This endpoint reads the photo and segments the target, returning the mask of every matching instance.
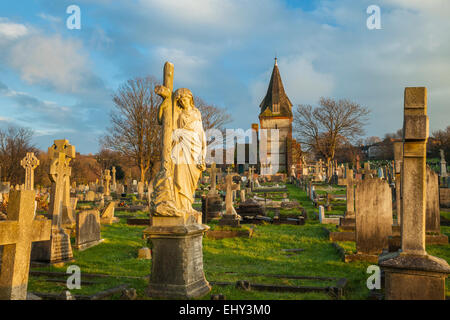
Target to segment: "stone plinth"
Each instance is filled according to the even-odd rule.
[[[435,257],[427,255],[414,255],[399,253],[398,252],[380,256],[379,265],[383,268],[385,275],[385,295],[387,300],[445,300],[445,279],[450,272],[450,268],[445,260]]]
[[[152,267],[149,286],[147,293],[150,297],[159,298],[179,299],[194,298],[200,297],[210,292],[211,288],[205,277],[203,270],[203,263],[202,240],[204,234],[209,228],[207,225],[191,224],[190,225],[160,226],[152,226],[147,228],[144,232],[145,237],[151,239],[153,245],[152,254]]]

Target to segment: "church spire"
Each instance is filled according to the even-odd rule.
[[[270,80],[268,89],[265,97],[261,103],[260,106],[261,109],[260,116],[272,116],[292,117],[292,104],[287,96],[285,92],[280,73],[278,66],[278,59],[279,58],[275,57],[275,63],[273,68],[272,75]]]

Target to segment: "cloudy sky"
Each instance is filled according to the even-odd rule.
[[[109,125],[109,115],[112,108],[111,96],[120,84],[132,77],[150,75],[162,79],[163,63],[168,60],[175,64],[175,87],[187,87],[206,101],[225,108],[232,114],[233,121],[228,127],[248,129],[253,122],[258,122],[259,105],[264,96],[276,54],[287,94],[294,104],[316,104],[320,96],[350,99],[370,108],[372,112],[366,136],[381,136],[402,127],[403,89],[407,86],[428,86],[428,100],[431,131],[450,125],[450,0],[438,0],[227,0],[18,0],[0,2],[0,126],[15,125],[32,128],[35,132],[35,145],[45,150],[56,139],[67,138],[81,153],[98,152],[98,138]],[[81,30],[68,30],[66,8],[73,3],[81,8]],[[366,11],[369,4],[381,7],[381,30],[369,30],[365,22],[369,16]]]

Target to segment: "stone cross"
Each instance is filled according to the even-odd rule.
[[[33,190],[34,188],[34,171],[39,164],[40,163],[36,156],[32,152],[28,152],[26,156],[26,157],[21,160],[21,165],[25,170],[25,190]]]
[[[237,214],[233,206],[233,191],[238,190],[240,190],[240,184],[236,184],[232,182],[234,181],[232,180],[235,175],[233,174],[228,174],[226,177],[226,214],[229,215],[233,215]]]
[[[232,172],[234,170],[230,167],[229,166],[226,170],[228,175],[230,175]]]
[[[32,257],[33,261],[39,261],[49,263],[58,263],[68,261],[73,258],[72,248],[70,242],[70,235],[61,226],[76,225],[72,215],[72,207],[70,199],[70,179],[71,169],[69,165],[71,159],[75,157],[75,147],[69,144],[69,140],[55,140],[53,145],[48,150],[49,158],[51,159],[50,170],[50,178],[52,182],[52,187],[50,195],[50,201],[48,213],[52,223],[51,237],[49,241],[41,242],[37,243],[33,248]]]
[[[112,168],[112,182],[113,186],[116,186],[116,169],[114,165]]]
[[[110,183],[111,179],[110,170],[105,170],[104,181],[105,179],[105,187],[104,194],[107,196],[111,195],[110,194]]]
[[[51,221],[46,219],[40,220],[34,220],[35,204],[35,192],[32,190],[12,190],[9,197],[7,221],[0,221],[0,243],[3,247],[3,253],[0,277],[0,300],[26,300],[30,260],[31,246],[32,242],[50,240]]]

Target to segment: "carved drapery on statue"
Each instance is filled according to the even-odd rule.
[[[187,88],[179,89],[173,94],[173,65],[167,62],[164,68],[164,85],[156,87],[155,92],[163,98],[159,111],[158,118],[163,127],[162,156],[161,168],[154,181],[154,190],[152,195],[151,206],[153,216],[181,217],[196,212],[192,207],[194,199],[194,194],[201,172],[205,170],[206,144],[206,137],[203,129],[200,111],[195,107],[192,93]]]

